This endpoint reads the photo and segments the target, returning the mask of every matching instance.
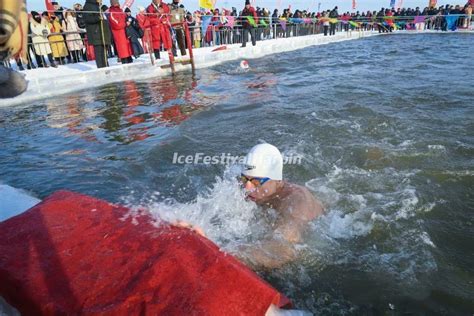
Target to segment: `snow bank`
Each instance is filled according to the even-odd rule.
[[[7,185],[0,184],[0,222],[19,214],[27,210],[42,201],[38,199],[33,197],[26,192],[12,187]]]

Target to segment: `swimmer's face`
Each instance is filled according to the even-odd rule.
[[[258,204],[263,203],[271,196],[275,193],[277,189],[277,185],[278,181],[272,180],[268,180],[262,185],[258,186],[251,182],[252,181],[247,181],[244,186],[247,195],[247,199],[251,200]]]

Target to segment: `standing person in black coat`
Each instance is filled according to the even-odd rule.
[[[256,30],[256,25],[258,25],[258,18],[255,9],[251,6],[250,1],[251,0],[245,0],[245,6],[241,13],[241,17],[243,33],[242,46],[240,47],[246,47],[246,44],[248,40],[248,33],[250,33],[252,44],[254,47],[256,44],[256,35],[255,28]],[[254,25],[252,25],[247,17],[249,17],[254,20]]]
[[[65,9],[59,5],[59,3],[55,1],[54,1],[50,3],[52,4],[54,8],[54,12],[49,12],[49,14],[53,14],[58,18],[60,25],[64,19],[64,17],[63,13]]]
[[[89,44],[93,45],[95,54],[96,63],[98,68],[108,67],[108,65],[106,46],[111,44],[111,37],[110,28],[107,21],[104,17],[100,7],[102,4],[102,0],[86,0],[83,10],[83,16],[86,27],[87,35]]]
[[[136,59],[137,58],[144,53],[143,49],[139,41],[139,38],[143,37],[143,32],[141,37],[139,33],[140,31],[141,30],[137,29],[138,26],[139,29],[138,22],[131,17],[127,17],[126,23],[126,27],[125,32],[126,32],[126,36],[129,40],[132,47],[133,55]]]
[[[329,18],[333,19],[337,19],[339,16],[338,11],[338,7],[336,6],[329,14]],[[329,35],[335,35],[335,32],[337,23],[333,23],[333,21],[331,21],[330,24]]]
[[[79,28],[84,29],[85,29],[86,25],[84,19],[82,11],[83,9],[81,4],[77,3],[75,3],[73,8],[74,8],[77,23]]]

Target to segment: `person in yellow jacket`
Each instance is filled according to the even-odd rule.
[[[8,62],[10,58],[21,58],[26,59],[27,45],[28,17],[26,10],[26,4],[25,0],[21,1],[17,0],[0,0],[0,98],[9,98],[14,97],[24,92],[28,86],[24,76],[3,65]]]
[[[65,63],[65,57],[68,56],[68,51],[65,42],[64,37],[61,33],[63,32],[63,28],[57,17],[53,14],[51,14],[48,20],[48,13],[43,11],[43,17],[48,21],[48,25],[51,32],[48,38],[51,48],[53,56],[57,62],[60,62],[61,64]]]

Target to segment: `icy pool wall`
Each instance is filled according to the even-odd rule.
[[[12,99],[0,100],[0,106],[7,106],[30,103],[38,100],[93,87],[126,80],[142,80],[157,77],[171,75],[171,69],[160,67],[169,64],[167,53],[161,53],[163,59],[152,65],[148,55],[143,55],[133,63],[124,65],[116,64],[108,68],[97,69],[94,62],[63,65],[57,68],[43,68],[27,71],[26,78],[29,83],[27,92],[22,95]],[[197,69],[213,66],[228,61],[243,59],[258,58],[268,55],[304,48],[309,46],[325,44],[377,35],[375,32],[355,32],[338,33],[334,36],[324,36],[320,34],[307,36],[260,41],[253,47],[249,42],[246,48],[241,48],[239,44],[227,45],[227,49],[213,52],[216,47],[207,47],[194,50],[195,65]],[[189,71],[192,67],[188,65],[175,64],[176,71]],[[115,63],[114,59],[108,60]]]
[[[22,190],[17,189],[7,185],[0,184],[0,222],[17,215],[32,207],[37,204],[41,201]]]

